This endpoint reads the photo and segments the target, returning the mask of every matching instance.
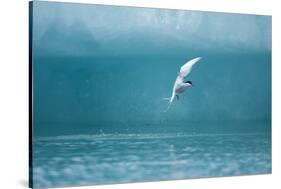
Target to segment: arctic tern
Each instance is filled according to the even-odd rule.
[[[166,111],[170,108],[170,106],[172,103],[175,97],[179,100],[179,94],[183,93],[185,91],[191,86],[193,86],[192,82],[190,81],[185,81],[184,79],[189,75],[192,70],[193,66],[202,58],[200,57],[198,57],[190,60],[181,67],[179,72],[178,73],[176,80],[173,87],[172,96],[168,98],[164,98],[164,100],[169,100],[169,105]]]

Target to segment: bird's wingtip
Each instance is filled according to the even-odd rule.
[[[196,62],[200,61],[202,58],[203,57],[197,57],[196,59],[197,61]]]

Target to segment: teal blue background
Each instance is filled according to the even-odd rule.
[[[35,1],[33,7],[33,127],[35,143],[34,148],[34,186],[63,186],[85,184],[97,184],[168,179],[197,178],[201,177],[267,173],[271,172],[271,17],[267,16],[159,9],[61,3],[54,3]],[[186,61],[199,56],[204,58],[194,68],[191,74],[187,79],[192,81],[195,86],[181,95],[180,100],[174,102],[168,112],[164,112],[168,104],[160,99],[170,96],[175,79],[180,68]],[[152,156],[159,160],[158,164],[146,156]],[[93,178],[88,175],[94,175],[97,169],[101,173]],[[145,162],[152,162],[152,166],[141,166]],[[175,164],[184,170],[170,168]],[[159,173],[146,173],[150,170],[159,170]],[[77,166],[81,176],[74,174]],[[112,160],[105,161],[109,153]],[[135,171],[139,171],[139,175],[132,176]],[[242,158],[247,162],[236,162]],[[132,163],[127,166],[123,161]],[[66,179],[62,181],[62,174]]]

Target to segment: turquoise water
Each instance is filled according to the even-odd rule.
[[[67,186],[71,185],[75,186],[79,185],[102,184],[165,180],[176,179],[185,179],[211,177],[271,173],[271,138],[269,134],[259,133],[227,134],[198,134],[176,133],[154,133],[152,134],[110,134],[88,135],[75,135],[38,138],[35,142],[34,163],[34,186],[38,187]]]
[[[153,181],[271,173],[271,17],[265,16],[205,12],[195,11],[182,11],[73,4],[40,2],[36,1],[33,5],[33,55],[32,59],[33,73],[33,124],[32,179],[34,188]],[[162,99],[171,95],[173,85],[180,67],[188,60],[198,56],[203,57],[186,80],[191,80],[194,86],[180,96],[180,100],[173,103],[166,113],[168,103]]]
[[[127,129],[122,125],[109,125],[95,131],[91,131],[95,134],[75,134],[51,136],[44,136],[36,137],[34,141],[33,162],[33,182],[35,188],[56,187],[104,184],[168,180],[175,179],[184,179],[229,176],[234,176],[254,174],[267,174],[272,172],[271,161],[271,130],[267,122],[260,122],[246,121],[244,122],[178,122],[174,124],[139,124],[136,129]],[[256,127],[254,131],[250,128]]]

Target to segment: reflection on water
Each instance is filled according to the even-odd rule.
[[[34,165],[34,187],[53,187],[75,185],[102,184],[131,182],[161,180],[197,178],[219,176],[228,176],[250,174],[262,174],[271,172],[271,136],[259,133],[245,134],[211,134],[193,135],[182,133],[175,133],[171,134],[111,134],[89,135],[79,135],[48,137],[42,137],[35,140],[35,150],[33,155]]]

